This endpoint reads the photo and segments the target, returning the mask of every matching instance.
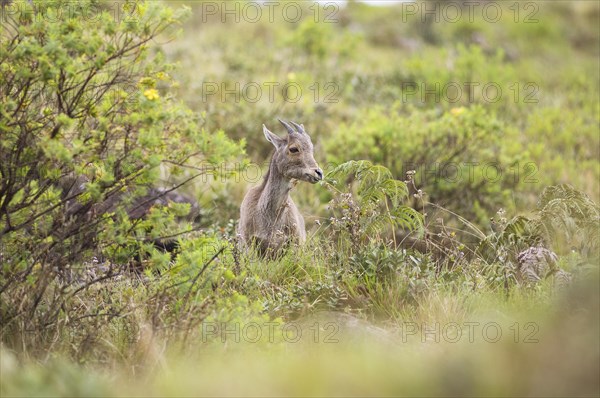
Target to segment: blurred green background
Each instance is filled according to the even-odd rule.
[[[371,6],[363,2],[331,3],[322,9],[311,2],[280,2],[259,10],[245,2],[194,2],[189,3],[194,15],[183,25],[181,38],[164,46],[169,58],[180,63],[178,96],[202,115],[209,129],[221,128],[231,137],[246,140],[247,153],[251,160],[264,167],[271,149],[260,133],[261,123],[278,130],[277,117],[304,123],[315,141],[317,160],[326,165],[338,164],[351,159],[368,159],[388,167],[398,179],[404,179],[404,172],[415,169],[417,185],[429,194],[430,200],[483,225],[498,209],[525,210],[534,205],[538,193],[547,185],[569,183],[597,200],[600,194],[598,74],[598,5],[593,2],[483,2],[469,5],[452,2],[386,2],[386,6]],[[237,184],[222,192],[212,192],[204,202],[207,208],[219,199],[218,219],[234,218],[246,186]],[[312,192],[301,192],[300,204],[313,214],[324,215]]]

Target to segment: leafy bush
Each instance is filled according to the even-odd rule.
[[[169,185],[176,186],[202,175],[214,165],[233,159],[242,149],[222,133],[212,133],[199,128],[192,112],[169,95],[171,65],[166,63],[162,54],[149,45],[154,40],[169,35],[188,13],[186,7],[177,11],[151,2],[129,2],[111,4],[82,0],[75,3],[58,1],[14,2],[0,35],[0,105],[2,141],[0,145],[0,253],[1,263],[0,286],[3,333],[18,324],[29,330],[41,330],[55,323],[66,300],[99,281],[115,277],[121,265],[112,263],[97,276],[85,282],[88,267],[77,264],[96,253],[109,256],[113,261],[127,261],[132,252],[119,255],[122,248],[141,246],[149,232],[152,239],[173,232],[175,217],[189,211],[189,207],[175,205],[152,211],[147,221],[129,219],[126,208],[148,192],[149,187],[161,183],[161,176],[169,175]],[[84,280],[82,288],[74,288],[71,283]]]
[[[350,158],[363,158],[388,167],[395,178],[403,178],[408,171],[417,171],[414,177],[417,187],[429,194],[428,201],[445,207],[469,219],[483,222],[501,206],[506,206],[512,192],[522,183],[510,172],[516,167],[523,167],[513,148],[516,132],[507,128],[492,114],[480,107],[457,108],[441,114],[437,111],[421,111],[396,104],[392,109],[386,110],[380,107],[375,107],[359,115],[355,123],[340,126],[325,143],[328,160],[335,164]]]
[[[352,193],[352,188],[351,184],[345,193],[338,190],[332,186],[336,195],[329,206],[335,215],[330,219],[333,230],[342,233],[338,240],[341,249],[346,241],[351,245],[348,247],[350,254],[368,242],[382,241],[381,235],[390,229],[394,230],[398,228],[410,231],[422,229],[422,215],[413,209],[401,204],[408,196],[408,188],[404,182],[394,179],[390,170],[382,166],[374,165],[368,161],[349,161],[338,166],[327,174],[327,179],[337,185],[343,185],[350,177],[350,182],[356,182],[356,199]]]
[[[596,201],[600,196],[597,183],[600,179],[600,155],[597,149],[600,145],[600,138],[597,127],[600,122],[600,110],[592,108],[586,88],[594,84],[591,80],[581,84],[581,89],[578,100],[572,106],[582,110],[566,109],[562,107],[545,107],[530,113],[524,122],[523,133],[525,137],[531,137],[523,145],[527,150],[529,160],[535,164],[537,171],[535,177],[538,187],[560,184],[568,184],[589,193]]]
[[[576,264],[567,264],[566,271],[585,276],[587,268],[596,266],[600,258],[600,243],[597,232],[600,228],[600,207],[585,194],[568,185],[548,186],[541,194],[536,210],[529,217],[519,215],[507,220],[504,210],[493,220],[496,230],[481,240],[477,249],[477,255],[487,263],[496,265],[494,274],[501,274],[503,278],[508,275],[514,279],[524,279],[524,266],[535,266],[536,270],[528,270],[529,278],[536,282],[557,274],[561,277],[565,274],[559,263],[559,256],[567,261],[571,256],[576,258]]]

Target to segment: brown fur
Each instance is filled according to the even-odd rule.
[[[288,123],[282,122],[288,131],[286,138],[281,138],[271,132],[263,125],[263,131],[267,140],[275,146],[276,150],[271,160],[268,171],[261,185],[253,188],[246,195],[241,206],[238,232],[243,246],[255,244],[262,254],[275,253],[279,252],[282,247],[291,242],[304,243],[306,239],[305,225],[304,220],[289,194],[296,180],[306,181],[314,184],[322,179],[323,175],[313,156],[313,145],[309,136],[304,130],[303,126],[292,123],[296,128],[295,132]]]

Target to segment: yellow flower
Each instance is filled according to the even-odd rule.
[[[148,89],[144,91],[144,95],[148,100],[153,101],[159,98],[160,97],[158,91],[155,89]]]
[[[460,107],[456,108],[452,108],[450,111],[451,114],[455,116],[457,116],[463,113],[464,113],[465,109],[464,107]]]
[[[93,165],[94,169],[94,173],[97,178],[102,179],[102,177],[107,173],[102,165],[94,164]]]
[[[294,81],[296,78],[296,74],[293,72],[291,72],[287,74],[287,79],[290,81]]]

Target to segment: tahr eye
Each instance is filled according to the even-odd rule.
[[[289,150],[291,153],[298,153],[299,151],[300,150],[296,147],[290,147]]]

